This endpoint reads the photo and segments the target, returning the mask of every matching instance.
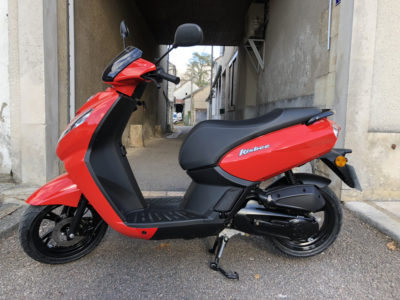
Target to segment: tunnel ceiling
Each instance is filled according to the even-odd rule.
[[[244,26],[244,19],[249,6],[252,0],[174,0],[170,1],[166,0],[133,0],[144,16],[156,40],[160,44],[172,44],[175,30],[177,26],[183,23],[196,23],[202,27],[204,34],[204,39],[203,44],[212,45],[239,45],[242,41]]]

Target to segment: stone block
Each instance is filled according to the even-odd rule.
[[[134,125],[130,125],[130,129],[129,144],[130,147],[135,147],[140,148],[144,147],[143,132],[143,126],[141,125],[136,124]]]
[[[340,11],[341,5],[335,6],[334,4],[332,11],[332,15],[331,32],[331,37],[335,37],[338,35],[340,19]]]
[[[335,72],[333,72],[322,76],[318,78],[317,79],[315,83],[314,98],[314,105],[323,108],[332,108],[334,103],[335,89]]]
[[[331,46],[329,56],[329,72],[334,72],[336,71],[337,55],[337,36],[335,37],[331,37]]]
[[[315,83],[314,94],[314,105],[320,107],[325,107],[326,103],[325,102],[326,89],[327,81],[327,74],[316,79]]]
[[[161,125],[155,125],[154,131],[155,137],[162,137],[162,130]]]

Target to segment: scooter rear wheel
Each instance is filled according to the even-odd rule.
[[[72,238],[67,238],[67,232],[73,218],[76,208],[58,205],[52,206],[32,206],[28,207],[23,216],[19,228],[19,237],[22,248],[30,257],[42,263],[55,264],[67,263],[78,259],[89,253],[99,244],[106,232],[108,226],[91,206],[87,207],[80,222],[77,234]]]
[[[342,210],[340,202],[334,193],[327,187],[320,189],[320,190],[325,200],[325,206],[319,211],[313,213],[317,216],[317,219],[322,218],[319,222],[320,227],[318,233],[306,240],[300,241],[281,238],[272,238],[272,242],[276,248],[288,256],[297,257],[308,257],[316,255],[327,249],[336,239],[340,231],[342,223]]]

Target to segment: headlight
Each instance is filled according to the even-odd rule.
[[[73,121],[61,135],[58,141],[58,142],[68,133],[72,130],[78,127],[84,123],[90,115],[92,113],[93,109],[91,109],[84,113]]]
[[[88,111],[79,117],[71,124],[70,129],[71,130],[83,124],[90,115],[92,113],[92,109]]]

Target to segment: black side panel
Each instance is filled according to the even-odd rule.
[[[87,153],[85,159],[86,164],[93,177],[103,194],[119,215],[123,221],[126,213],[137,209],[141,209],[145,207],[143,196],[139,188],[126,157],[126,153],[121,141],[121,137],[124,129],[133,111],[136,111],[136,105],[133,100],[121,96],[103,119],[96,131],[92,139]]]
[[[226,212],[231,211],[234,205],[237,201],[244,190],[243,188],[231,187],[233,188],[228,189],[220,199],[214,208],[215,211],[220,212]]]
[[[214,207],[227,191],[233,187],[227,186],[209,185],[192,182],[189,187],[185,194],[183,202],[183,208],[188,211],[201,216],[207,216],[212,212]]]

